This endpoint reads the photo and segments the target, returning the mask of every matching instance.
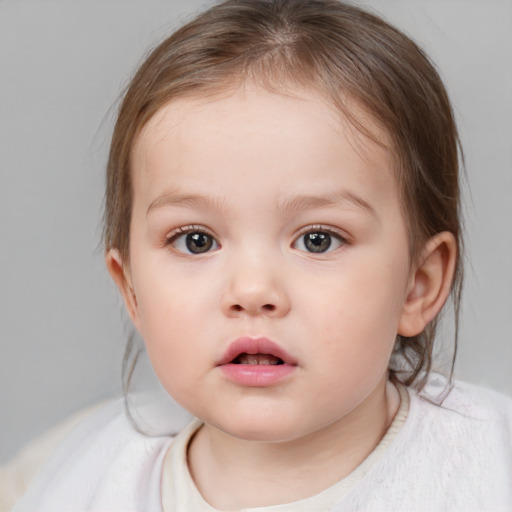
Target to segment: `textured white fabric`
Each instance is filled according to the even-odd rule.
[[[369,472],[331,510],[335,512],[360,511],[426,512],[431,511],[469,512],[474,511],[512,512],[512,400],[496,393],[465,384],[457,384],[441,407],[430,404],[411,392],[409,414],[401,430]],[[117,402],[96,412],[69,435],[37,478],[32,488],[12,511],[17,512],[79,512],[84,511],[107,512],[162,512],[161,497],[161,480],[163,460],[173,439],[165,437],[149,438],[136,432],[126,418],[122,410],[122,402]],[[434,377],[426,390],[433,396],[441,392],[444,382]]]
[[[152,438],[137,433],[125,416],[123,402],[119,400],[94,413],[80,425],[64,440],[55,453],[38,475],[27,493],[12,510],[30,512],[80,512],[84,511],[111,512],[161,512],[161,492],[160,485],[162,460],[173,438],[160,437]]]
[[[21,498],[39,470],[61,442],[72,430],[95,410],[105,404],[101,403],[79,411],[46,431],[30,442],[12,459],[5,465],[0,466],[0,512],[7,512]]]
[[[512,512],[512,401],[508,398],[493,392],[465,384],[458,384],[439,408],[412,395],[408,420],[387,453],[364,479],[331,512],[360,511],[387,511],[472,512],[481,511]],[[436,378],[427,389],[432,396],[441,391],[445,383]]]

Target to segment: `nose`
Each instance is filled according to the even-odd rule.
[[[277,270],[272,268],[268,261],[261,260],[257,261],[253,259],[251,262],[246,259],[244,263],[234,262],[230,265],[229,281],[222,299],[222,310],[228,317],[234,317],[242,315],[255,316],[280,317],[285,316],[291,307],[288,295],[284,289],[283,276],[279,276]]]

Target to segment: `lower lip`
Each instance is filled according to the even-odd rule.
[[[230,380],[244,386],[261,387],[267,387],[278,383],[284,379],[296,369],[297,367],[289,364],[271,365],[228,364],[223,364],[220,368],[224,375]]]

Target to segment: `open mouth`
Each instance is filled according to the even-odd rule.
[[[240,386],[247,387],[257,387],[261,388],[273,386],[287,379],[297,371],[298,361],[278,344],[263,336],[258,337],[242,336],[232,342],[218,361],[216,365],[227,379]]]
[[[250,354],[243,352],[236,357],[230,361],[230,364],[251,365],[283,365],[284,361],[280,358],[271,354]]]
[[[288,353],[278,344],[265,337],[258,337],[242,336],[231,343],[216,363],[216,366],[225,366],[242,370],[244,366],[248,369],[248,367],[256,368],[259,367],[262,371],[266,367],[280,368],[289,367],[296,367],[298,362],[293,356]]]

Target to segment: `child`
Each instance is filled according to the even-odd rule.
[[[462,277],[458,173],[458,139],[449,101],[436,71],[413,42],[375,16],[335,0],[227,0],[195,19],[157,47],[134,76],[122,103],[112,141],[107,177],[105,235],[107,267],[121,292],[132,321],[145,342],[154,369],[166,391],[197,419],[176,436],[147,437],[135,430],[118,402],[96,411],[67,437],[15,510],[180,511],[512,510],[512,403],[504,397],[459,383],[450,390],[448,381],[430,374],[436,320],[451,292],[458,310]],[[421,396],[445,398],[439,406]]]

